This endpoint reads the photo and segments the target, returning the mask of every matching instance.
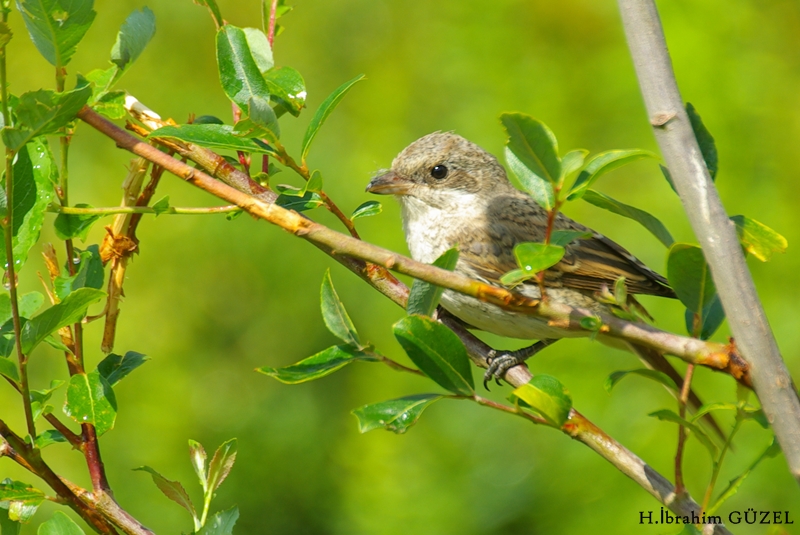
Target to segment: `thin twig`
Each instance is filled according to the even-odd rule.
[[[128,206],[106,207],[60,207],[56,205],[51,205],[47,208],[47,212],[60,213],[74,215],[98,215],[102,216],[122,214],[189,215],[193,215],[224,214],[242,210],[237,206],[233,205],[206,207],[169,207],[157,210],[149,206]]]

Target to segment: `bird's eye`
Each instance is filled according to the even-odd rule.
[[[435,166],[431,169],[431,176],[437,179],[443,179],[447,176],[448,172],[448,168],[444,165],[439,164]]]

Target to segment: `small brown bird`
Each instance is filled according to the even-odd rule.
[[[517,268],[513,250],[519,242],[544,242],[548,214],[528,195],[518,190],[509,182],[504,169],[493,156],[475,144],[455,134],[437,132],[418,139],[401,152],[393,161],[391,170],[374,178],[367,187],[367,192],[395,195],[401,205],[404,232],[411,255],[417,261],[431,263],[448,249],[457,246],[460,253],[455,271],[482,282],[500,286],[500,276]],[[600,312],[609,310],[608,306],[595,299],[594,294],[624,276],[629,293],[676,297],[666,279],[646,266],[617,243],[559,213],[553,230],[576,230],[590,233],[590,237],[578,239],[567,245],[563,259],[545,272],[544,285],[547,299]],[[546,318],[507,311],[496,306],[447,289],[442,295],[441,306],[470,326],[503,336],[540,341],[524,351],[508,352],[493,360],[485,378],[499,377],[537,351],[561,338],[589,336],[589,331],[566,330],[549,325]],[[653,350],[601,335],[596,338],[609,345],[629,349],[641,357],[649,366],[667,374],[680,386],[683,379],[661,354]],[[517,286],[513,289],[532,298],[540,298],[540,287],[534,280]],[[692,405],[699,406],[701,401],[692,395]]]

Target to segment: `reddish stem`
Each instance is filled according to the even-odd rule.
[[[278,0],[272,0],[268,25],[268,31],[267,36],[271,48],[273,45],[275,32],[276,22],[276,15]]]

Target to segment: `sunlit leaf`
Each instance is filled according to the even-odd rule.
[[[59,213],[56,217],[54,224],[54,229],[58,238],[64,240],[78,238],[82,240],[86,240],[88,233],[95,222],[100,219],[101,215],[91,214],[69,214]],[[82,203],[75,204],[75,208],[91,208],[91,205]]]
[[[568,420],[570,411],[572,407],[572,398],[563,384],[554,377],[542,374],[537,374],[527,383],[513,390],[512,396],[520,399],[542,416],[547,422],[556,427],[560,427]]]
[[[442,399],[443,395],[435,394],[419,394],[373,404],[366,405],[352,411],[359,421],[359,431],[363,433],[380,428],[399,434],[405,433],[408,429],[418,421],[423,411],[438,400]]]
[[[99,252],[99,247],[96,245],[91,245],[84,251],[78,251],[80,260],[75,275],[71,276],[60,275],[56,277],[53,284],[55,292],[59,300],[63,301],[71,292],[80,288],[92,288],[99,289],[103,287],[104,279],[104,270]]]
[[[44,58],[50,63],[58,68],[66,66],[75,52],[78,44],[82,39],[94,20],[96,14],[93,8],[93,0],[72,0],[66,2],[62,0],[17,0],[17,7],[22,16],[32,41]]]
[[[155,33],[155,14],[146,6],[139,10],[134,10],[127,18],[121,27],[111,53],[111,61],[121,70],[127,69],[141,54]]]
[[[545,124],[531,116],[519,113],[503,113],[500,118],[508,136],[507,146],[520,162],[534,174],[552,184],[556,184],[561,174],[561,163],[559,159],[556,138]]]
[[[207,476],[206,467],[207,455],[203,446],[199,442],[189,439],[190,457],[194,471],[198,477],[199,481],[205,492],[207,488]]]
[[[613,389],[622,379],[631,374],[638,375],[650,379],[659,383],[676,393],[679,390],[674,380],[666,374],[656,370],[644,368],[636,369],[621,371],[616,371],[609,375],[604,384],[605,390],[610,393]]]
[[[208,478],[208,491],[212,492],[216,490],[228,476],[236,459],[237,451],[237,439],[233,438],[225,442],[218,447],[209,465]]]
[[[296,384],[324,377],[353,362],[360,361],[379,361],[378,357],[364,352],[353,346],[337,344],[292,365],[279,368],[273,368],[266,366],[256,369],[261,373],[272,377],[286,384]]]
[[[189,124],[174,126],[168,125],[151,132],[148,138],[155,138],[176,139],[195,144],[218,151],[225,150],[267,154],[277,154],[273,148],[259,140],[235,135],[231,126],[215,124]]]
[[[324,123],[333,111],[339,104],[350,89],[358,82],[366,78],[362,74],[344,83],[329,95],[318,108],[308,127],[304,136],[301,148],[301,161],[305,161],[309,151],[312,142]]]
[[[504,152],[507,163],[512,172],[518,179],[522,187],[540,206],[546,210],[550,210],[554,207],[555,201],[555,197],[553,186],[549,181],[533,172],[521,162],[508,146]]]
[[[22,328],[22,347],[23,353],[27,354],[47,336],[65,326],[81,320],[85,315],[88,307],[102,299],[107,294],[99,290],[91,288],[81,288],[74,291],[62,301],[29,320]]]
[[[71,377],[68,385],[64,407],[64,412],[75,421],[81,424],[94,424],[98,437],[114,427],[116,416],[116,401],[112,388],[108,383],[96,370],[87,374],[76,374]]]
[[[62,433],[56,430],[45,430],[37,436],[35,440],[35,444],[37,448],[42,449],[50,445],[58,443],[62,443],[67,442],[67,440]]]
[[[203,528],[198,531],[196,535],[232,535],[233,528],[239,516],[238,508],[234,506],[228,510],[217,512],[209,518]]]
[[[246,33],[240,28],[227,24],[218,29],[216,39],[217,60],[221,85],[227,97],[241,108],[246,109],[250,100],[256,97],[263,97],[272,93],[255,60],[249,46]]]
[[[737,215],[730,218],[736,226],[737,234],[742,245],[746,251],[761,261],[765,262],[771,259],[773,253],[784,253],[788,245],[786,238],[769,227],[751,218],[741,215]]]
[[[532,276],[553,266],[559,262],[563,257],[565,253],[564,247],[557,245],[529,242],[526,242],[515,245],[514,252],[517,262],[520,267],[528,276]]]
[[[592,157],[581,172],[572,187],[568,196],[568,200],[574,200],[583,196],[594,182],[604,174],[633,161],[644,158],[655,158],[655,155],[651,152],[639,149],[632,149],[628,150],[613,150],[600,153]]]
[[[60,93],[42,89],[25,93],[20,96],[18,105],[15,110],[18,120],[14,127],[4,129],[2,133],[3,140],[7,147],[15,151],[20,149],[35,137],[53,133],[73,120],[92,94],[92,88],[88,85],[73,90]]]
[[[359,218],[377,215],[382,212],[382,206],[380,202],[376,201],[366,201],[360,205],[355,209],[350,218],[352,222]]]
[[[301,110],[305,106],[306,94],[305,81],[298,71],[290,67],[282,67],[282,68],[269,70],[264,77],[270,96],[279,99],[278,103],[288,110],[293,116],[298,116]]]

